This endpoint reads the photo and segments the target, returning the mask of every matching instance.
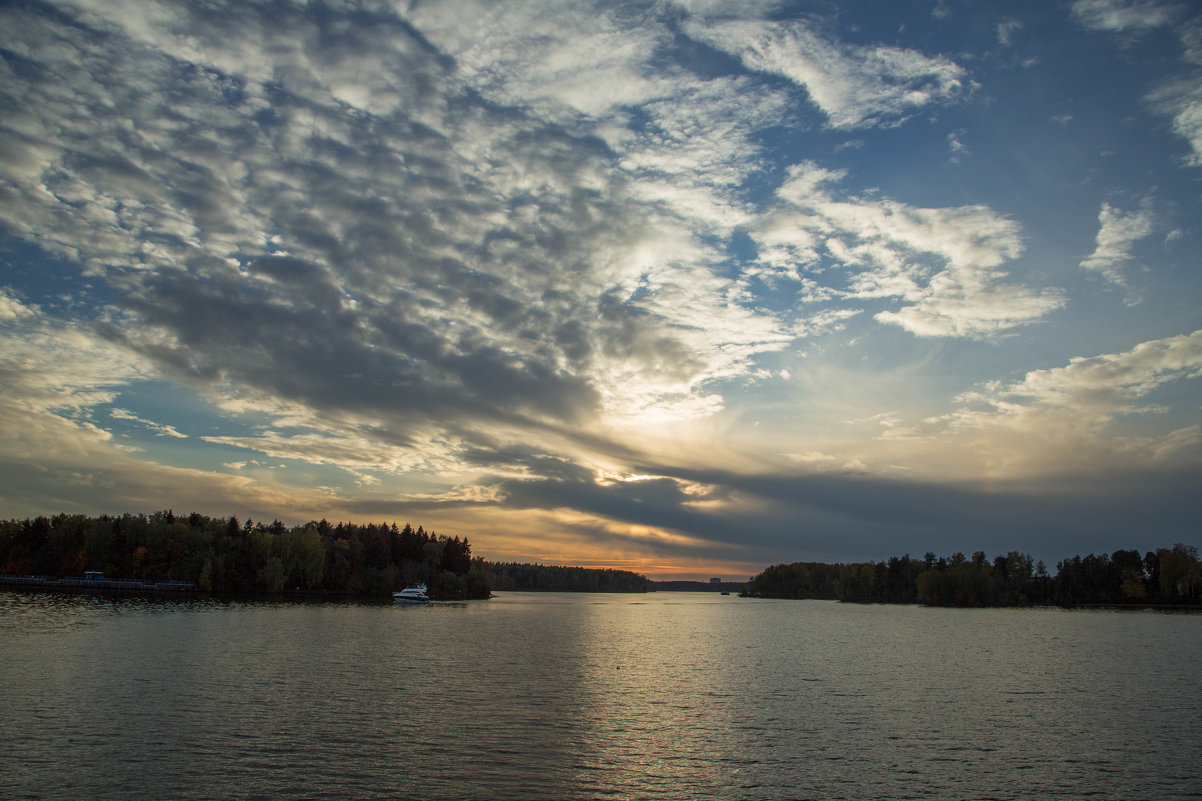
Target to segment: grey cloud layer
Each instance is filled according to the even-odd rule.
[[[79,2],[79,25],[64,25],[35,8],[6,11],[13,56],[5,60],[4,187],[0,212],[9,229],[79,262],[122,291],[124,316],[104,331],[199,388],[218,386],[309,407],[316,427],[389,429],[399,441],[408,426],[443,425],[461,436],[478,426],[578,425],[602,412],[637,415],[650,408],[697,415],[722,406],[705,383],[742,374],[756,353],[780,349],[811,325],[758,308],[746,282],[732,281],[711,269],[725,254],[705,237],[728,234],[752,213],[736,190],[756,166],[752,127],[779,118],[781,103],[729,77],[700,78],[677,68],[651,75],[648,61],[670,36],[660,21],[601,15],[583,6],[545,29],[523,27],[538,10],[479,17],[499,24],[485,41],[429,6],[413,11],[420,30],[387,8],[359,9]],[[893,51],[827,58],[835,95],[878,109],[897,91],[918,102],[909,81],[941,72],[945,89],[959,68]],[[895,66],[897,89],[850,90],[881,57]],[[633,105],[648,115],[641,134],[628,121]],[[837,53],[807,33],[815,53]]]
[[[672,3],[620,8],[590,3],[320,3],[67,0],[0,8],[0,224],[9,235],[83,267],[117,298],[89,325],[53,322],[16,293],[0,292],[0,321],[11,344],[4,415],[15,431],[40,419],[47,443],[81,439],[87,459],[119,450],[103,427],[116,419],[177,441],[183,432],[121,398],[122,389],[161,377],[189,386],[221,413],[243,417],[250,429],[191,436],[188,444],[240,449],[345,473],[364,486],[413,470],[442,481],[421,503],[571,509],[594,518],[690,532],[719,544],[746,520],[761,545],[783,544],[797,518],[866,531],[893,517],[897,526],[952,526],[997,508],[982,495],[913,484],[899,491],[861,477],[749,478],[639,453],[656,424],[717,416],[732,385],[788,376],[772,359],[857,317],[906,336],[990,340],[1064,308],[1062,292],[1012,273],[1025,248],[1019,222],[982,204],[926,208],[851,186],[847,173],[766,150],[767,130],[818,128],[823,136],[904,124],[919,112],[932,116],[972,95],[970,62],[893,46],[851,46],[817,23],[768,21],[763,4]],[[1095,253],[1082,264],[1114,281],[1150,222],[1104,205]],[[345,509],[403,508],[397,481],[379,495],[338,499]],[[1107,4],[1076,4],[1082,21],[1107,30],[1129,24]],[[1164,101],[1190,136],[1194,96],[1176,89]],[[1017,384],[976,399],[996,410],[1025,394]],[[962,511],[931,523],[916,510],[927,500]],[[600,481],[603,469],[649,473],[643,481]],[[29,366],[49,354],[62,360],[40,380]],[[224,484],[232,497],[250,495],[245,473]],[[943,431],[972,424],[964,411],[938,422]],[[67,343],[92,356],[87,368],[63,355]],[[273,497],[302,508],[301,496],[275,487]],[[136,461],[126,453],[119,472],[135,473]],[[1049,372],[1069,382],[1080,371]]]
[[[902,552],[1023,549],[1054,560],[1075,549],[1108,549],[1155,544],[1140,532],[1184,531],[1202,506],[1197,500],[1181,503],[1202,474],[1197,470],[1156,472],[1115,470],[1063,481],[1056,486],[950,484],[908,481],[850,474],[790,476],[644,466],[663,477],[655,480],[599,485],[589,477],[558,476],[545,480],[504,483],[504,501],[518,508],[540,509],[560,505],[636,524],[688,532],[702,543],[678,546],[724,558],[731,543],[792,562],[800,551],[834,559],[855,559],[855,552],[888,555]],[[721,501],[717,512],[697,506],[703,501]],[[706,486],[703,492],[685,492],[684,484]]]
[[[623,244],[654,220],[606,170],[609,156],[599,143],[476,100],[447,73],[447,65],[394,17],[341,38],[302,14],[264,17],[245,7],[230,17],[171,9],[179,18],[160,29],[113,30],[57,27],[44,18],[10,12],[10,23],[23,32],[21,57],[7,61],[8,106],[22,110],[8,122],[5,223],[48,248],[80,260],[122,289],[137,322],[109,332],[185,376],[252,387],[312,406],[408,417],[435,414],[444,419],[539,418],[576,422],[599,405],[588,365],[606,353],[659,370],[665,362],[687,371],[691,355],[656,315],[612,301],[624,285]]]

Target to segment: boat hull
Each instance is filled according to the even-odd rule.
[[[430,599],[427,594],[427,587],[423,584],[414,586],[410,586],[399,592],[393,593],[394,602],[401,604],[412,605],[420,605],[430,603]]]

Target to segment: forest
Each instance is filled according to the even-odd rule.
[[[990,560],[984,552],[937,557],[929,552],[920,560],[907,555],[873,563],[830,564],[801,562],[771,566],[750,580],[744,594],[752,597],[833,599],[869,603],[919,603],[931,606],[983,607],[1033,605],[1155,605],[1192,606],[1202,604],[1202,565],[1196,548],[1179,543],[1170,548],[1158,548],[1141,556],[1137,550],[1117,550],[1111,554],[1074,556],[1057,563],[1055,576],[1051,575],[1042,561],[1035,562],[1030,555],[1013,551]]]
[[[0,521],[0,573],[19,576],[78,577],[95,570],[111,578],[193,582],[201,592],[239,595],[290,594],[385,598],[402,587],[419,582],[427,583],[432,599],[474,599],[490,597],[492,590],[584,591],[591,592],[647,592],[651,584],[643,575],[621,570],[490,562],[472,556],[469,540],[438,535],[410,525],[313,522],[288,528],[278,520],[268,523],[200,515],[177,516],[170,510],[147,515],[98,516],[66,515]]]
[[[312,522],[289,528],[278,520],[268,523],[200,515],[177,516],[167,511],[146,515],[99,516],[69,515],[0,521],[0,572],[17,575],[79,576],[95,570],[114,578],[191,581],[203,592],[236,594],[291,593],[382,598],[411,583],[426,582],[432,599],[488,598],[491,587],[487,563],[472,556],[469,540],[437,535],[409,525]]]
[[[522,563],[489,563],[493,589],[499,590],[609,592],[647,592],[653,584],[645,577],[631,571]]]
[[[113,578],[193,582],[201,592],[247,595],[266,593],[384,598],[410,583],[425,582],[432,597],[443,599],[488,598],[493,590],[645,592],[657,589],[656,583],[631,571],[513,563],[491,563],[472,555],[469,540],[439,535],[411,525],[310,522],[289,528],[278,520],[268,523],[200,515],[177,516],[169,510],[147,515],[60,515],[0,521],[0,574],[69,577],[95,570]],[[1029,555],[1013,551],[990,560],[985,553],[893,557],[881,562],[835,564],[806,562],[770,566],[747,583],[743,594],[751,597],[831,599],[867,603],[919,603],[932,606],[1099,605],[1202,606],[1202,567],[1196,547],[1179,544],[1141,554],[1134,549],[1072,557],[1057,563],[1055,576]]]

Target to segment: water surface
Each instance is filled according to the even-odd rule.
[[[743,599],[700,593],[629,595],[505,593],[490,601],[416,608],[366,604],[271,604],[128,600],[0,592],[0,798],[288,798],[543,799],[644,798],[786,799],[1199,798],[1202,777],[1202,616],[1145,612],[936,609]]]

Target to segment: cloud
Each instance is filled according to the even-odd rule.
[[[1082,269],[1097,272],[1108,281],[1119,286],[1125,286],[1126,282],[1121,269],[1132,257],[1134,244],[1154,233],[1155,221],[1149,200],[1145,199],[1137,211],[1126,213],[1104,202],[1099,213],[1100,228],[1096,238],[1096,247],[1093,253],[1079,264]]]
[[[998,267],[1022,254],[1023,246],[1017,224],[985,207],[921,208],[890,200],[836,193],[835,186],[845,175],[807,163],[791,167],[788,180],[777,190],[781,205],[752,233],[761,249],[760,258],[772,265],[817,273],[826,260],[847,270],[845,287],[830,288],[828,295],[852,300],[895,299],[904,304],[898,309],[878,312],[876,320],[900,326],[919,336],[960,336],[980,339],[1038,319],[1064,303],[1056,290],[1033,291],[1001,280],[1006,276]]]
[[[1118,414],[1139,411],[1131,402],[1144,397],[1168,382],[1202,377],[1202,331],[1145,342],[1125,352],[1073,359],[1067,366],[1028,372],[1022,381],[998,387],[977,397],[1002,410],[1009,400],[1016,399],[1044,407],[1071,410],[1095,421],[1108,421]]]
[[[1197,167],[1202,166],[1202,86],[1196,73],[1188,77],[1162,86],[1149,94],[1148,99],[1155,107],[1172,118],[1172,130],[1188,142],[1193,152],[1184,160],[1188,166]]]
[[[2,404],[4,429],[17,438],[29,433],[31,419],[46,418],[53,426],[64,419],[104,437],[88,416],[94,406],[112,402],[123,387],[152,375],[150,366],[83,327],[58,321],[4,294],[2,306],[12,313],[0,319],[0,375],[5,387]]]
[[[109,411],[110,418],[137,423],[151,430],[158,436],[164,436],[173,438],[186,439],[187,435],[180,432],[174,427],[166,424],[157,423],[143,418],[126,409],[114,408]]]
[[[11,30],[20,30],[27,73],[7,76],[8,105],[22,109],[21,129],[8,132],[29,154],[9,171],[13,194],[0,201],[0,220],[54,253],[80,261],[124,293],[125,316],[112,321],[107,334],[204,393],[228,384],[308,408],[311,426],[336,409],[367,430],[446,425],[461,437],[488,426],[576,425],[601,413],[627,417],[654,410],[706,415],[721,403],[701,386],[742,371],[750,354],[780,348],[792,338],[787,325],[740,302],[737,284],[711,269],[720,254],[699,241],[692,226],[730,228],[721,188],[741,182],[747,156],[720,155],[723,146],[749,131],[746,114],[760,102],[730,81],[691,84],[692,101],[665,99],[678,85],[591,100],[581,113],[646,101],[661,142],[656,163],[637,137],[626,154],[630,177],[615,169],[615,154],[597,139],[548,122],[546,105],[584,103],[573,82],[535,55],[510,69],[464,39],[456,69],[403,19],[381,12],[376,27],[327,37],[307,13],[243,7],[229,16],[204,7],[152,4],[144,12],[127,4],[89,13],[74,28],[21,9],[8,11]],[[584,54],[612,67],[610,88],[624,86],[649,44],[623,28],[621,48],[608,21],[588,18],[600,28]],[[480,101],[477,88],[510,105]],[[481,75],[509,75],[495,87]],[[580,41],[565,37],[552,52]]]
[[[13,322],[23,318],[29,318],[37,316],[37,310],[26,305],[6,287],[0,287],[0,323]]]
[[[851,129],[898,123],[925,106],[953,102],[963,92],[967,78],[966,71],[953,61],[887,45],[857,46],[833,41],[801,22],[779,23],[744,20],[704,22],[691,19],[685,29],[691,37],[739,57],[748,68],[782,76],[805,88],[813,102],[824,112],[833,128]]]
[[[1202,84],[1197,68],[1202,63],[1202,17],[1187,18],[1187,8],[1177,3],[1166,3],[1155,0],[1077,0],[1073,6],[1073,15],[1087,27],[1136,36],[1146,31],[1172,25],[1183,46],[1183,59],[1189,67],[1184,75],[1161,85],[1148,94],[1147,99],[1155,108],[1172,118],[1173,131],[1189,142],[1192,152],[1185,163],[1193,167],[1202,166]]]
[[[96,408],[110,404],[123,393],[155,376],[154,366],[81,325],[59,321],[27,305],[14,318],[0,319],[0,378],[6,390],[0,394],[0,475],[4,475],[4,502],[8,514],[41,514],[49,511],[121,512],[133,509],[155,509],[170,505],[227,515],[232,508],[264,517],[285,508],[300,510],[312,507],[305,494],[270,482],[235,479],[204,470],[183,468],[155,461],[115,437],[96,416]],[[143,423],[168,436],[178,436],[170,426],[159,426],[117,408],[114,417]]]
[[[1202,330],[1192,333],[1144,342],[1127,351],[1073,359],[1066,366],[1029,371],[1020,381],[986,383],[959,396],[960,408],[950,414],[928,419],[918,426],[888,434],[923,438],[930,456],[950,447],[982,464],[994,475],[1009,477],[1084,475],[1104,464],[1135,470],[1178,469],[1198,465],[1200,456],[1196,426],[1190,415],[1171,414],[1169,408],[1155,401],[1155,393],[1202,377]],[[1149,418],[1162,418],[1156,426],[1138,423]]]
[[[888,555],[894,542],[945,541],[980,517],[1024,526],[1031,521],[1006,506],[1030,497],[1029,488],[938,487],[932,480],[964,475],[1014,478],[1013,465],[1045,457],[1045,441],[1080,445],[1074,464],[1117,453],[1137,467],[1188,463],[1200,439],[1196,424],[1166,412],[1144,431],[1124,428],[1128,417],[1145,418],[1189,373],[1164,368],[1160,385],[1101,400],[1104,389],[1071,391],[1099,403],[1082,419],[1018,381],[976,386],[977,396],[948,399],[977,378],[954,376],[930,391],[920,364],[936,350],[993,355],[996,341],[1066,305],[1059,290],[1041,287],[1017,218],[982,203],[911,202],[840,166],[880,167],[876,149],[914,135],[983,166],[990,137],[896,126],[957,102],[972,85],[963,58],[843,40],[808,19],[782,23],[772,2],[599,5],[590,2],[309,4],[66,0],[0,7],[0,225],[22,253],[0,296],[0,460],[8,508],[116,510],[190,506],[220,514],[402,515],[496,535],[510,554],[595,560],[607,548],[615,559],[789,557],[847,534]],[[1102,223],[1092,269],[1121,276],[1137,211],[1115,209]],[[68,303],[56,283],[75,264],[98,289]],[[1156,99],[1189,132],[1190,94]],[[872,341],[887,341],[904,364],[872,361]],[[805,122],[800,87],[824,117],[825,131]],[[988,341],[987,345],[898,338],[895,325],[920,337]],[[879,477],[901,467],[918,480],[896,485]],[[1069,393],[1076,376],[1046,377]],[[950,191],[935,181],[912,198]]]
[[[948,133],[947,137],[948,147],[951,154],[949,158],[949,163],[958,163],[961,157],[965,155],[971,154],[971,150],[968,146],[964,144],[961,138],[966,132],[962,129]]]
[[[1072,6],[1072,14],[1084,25],[1089,28],[1119,32],[1138,31],[1159,27],[1170,23],[1179,16],[1182,10],[1180,5],[1173,3],[1166,3],[1159,0],[1076,0]]]
[[[1023,25],[1020,21],[1013,19],[1004,19],[996,24],[997,38],[1000,45],[1009,46],[1012,44],[1014,34],[1018,31],[1022,29]]]
[[[2,12],[23,66],[1,82],[9,143],[0,219],[10,232],[82,267],[117,293],[90,336],[139,372],[94,362],[99,387],[87,395],[75,388],[75,416],[85,420],[140,379],[161,378],[185,388],[238,430],[188,440],[211,464],[247,464],[228,450],[286,460],[335,485],[338,472],[365,489],[358,502],[411,497],[414,487],[468,487],[480,478],[469,453],[507,453],[514,442],[593,461],[630,458],[632,432],[717,413],[726,406],[721,384],[757,374],[756,359],[835,325],[854,312],[833,309],[803,320],[763,304],[756,288],[726,267],[725,239],[755,216],[741,186],[759,166],[755,129],[780,120],[786,101],[740,77],[704,78],[674,70],[623,89],[626,78],[643,72],[665,32],[646,20],[647,31],[584,9],[534,29],[521,21],[542,11],[516,11],[486,49],[430,6],[406,18],[377,8],[367,29],[332,8],[323,22],[300,9],[240,5],[226,9],[168,3],[81,5],[72,24],[26,7]],[[235,495],[258,482],[279,498],[283,480],[246,467]],[[108,414],[170,437],[180,431],[120,409]],[[581,95],[592,62],[609,78],[596,96]],[[584,35],[579,68],[542,56],[568,52]],[[6,296],[7,316],[27,316],[27,307]],[[630,103],[641,103],[637,125],[628,118]],[[640,46],[614,47],[625,36]]]
[[[647,59],[670,39],[667,27],[649,23],[648,13],[621,15],[600,12],[589,3],[536,2],[518,6],[481,2],[417,5],[407,15],[426,36],[454,59],[460,74],[477,89],[506,104],[528,106],[558,118],[568,110],[591,117],[605,116],[617,108],[639,106],[672,93],[673,81],[653,74],[646,66]]]
[[[1076,549],[1153,548],[1166,531],[1188,531],[1199,503],[1181,504],[1197,471],[1186,474],[1131,470],[1092,475],[1089,480],[1037,485],[1000,481],[984,486],[979,483],[888,479],[864,473],[741,473],[715,468],[675,468],[646,464],[642,480],[602,481],[586,476],[562,480],[513,480],[500,487],[507,506],[536,514],[541,510],[562,510],[558,519],[543,521],[543,525],[588,527],[615,547],[657,537],[656,550],[682,558],[730,559],[734,554],[758,554],[766,562],[798,559],[797,554],[833,561],[866,558],[855,554],[872,553],[879,559],[905,552],[1023,549],[1046,559],[1059,559]],[[855,552],[842,544],[855,541]]]
[[[308,465],[330,465],[344,470],[361,483],[378,484],[381,477],[394,476],[408,472],[421,473],[453,472],[464,457],[459,453],[466,446],[461,442],[427,435],[423,432],[410,432],[408,437],[400,441],[386,430],[374,430],[363,424],[349,422],[340,426],[331,420],[304,418],[301,425],[285,432],[268,428],[247,436],[211,435],[202,437],[204,442],[253,451],[276,460],[292,460]]]

